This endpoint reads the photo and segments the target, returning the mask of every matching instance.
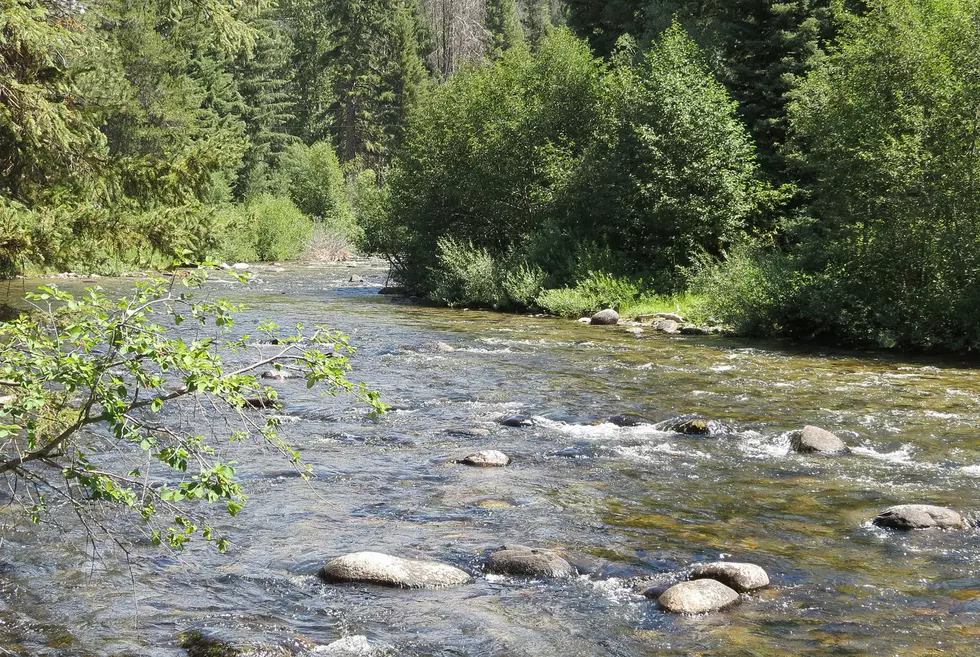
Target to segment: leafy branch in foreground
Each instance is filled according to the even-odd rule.
[[[179,549],[196,534],[225,551],[229,543],[195,512],[201,502],[222,504],[233,517],[246,502],[246,495],[235,477],[235,463],[223,455],[245,439],[278,451],[308,477],[309,469],[301,464],[298,452],[278,435],[278,417],[254,412],[253,406],[275,405],[276,391],[261,385],[255,375],[259,368],[270,367],[303,375],[309,388],[321,384],[329,394],[350,393],[379,413],[386,409],[376,393],[347,379],[352,348],[343,334],[320,327],[308,334],[280,335],[278,326],[268,322],[259,327],[260,337],[230,335],[235,313],[245,308],[204,294],[205,272],[182,273],[138,283],[134,295],[113,300],[97,287],[76,296],[50,285],[26,296],[33,310],[0,328],[0,475],[37,523],[53,498],[69,504],[86,526],[97,519],[95,502],[134,510],[153,543]]]

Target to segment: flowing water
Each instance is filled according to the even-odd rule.
[[[201,629],[234,639],[279,641],[299,636],[323,644],[351,634],[366,635],[379,655],[443,656],[702,655],[976,655],[980,650],[980,546],[977,531],[896,533],[869,525],[876,512],[892,504],[919,502],[952,506],[974,522],[980,476],[980,374],[969,365],[854,352],[824,352],[718,337],[632,335],[616,327],[588,327],[571,321],[405,305],[377,294],[385,271],[369,264],[265,271],[246,288],[215,282],[227,296],[251,305],[237,327],[246,331],[268,316],[283,325],[324,323],[348,332],[359,351],[353,359],[356,374],[401,408],[375,421],[348,399],[320,397],[297,381],[275,383],[285,402],[284,433],[319,476],[306,484],[277,455],[247,452],[239,468],[251,499],[237,519],[221,522],[234,544],[226,556],[200,546],[177,558],[146,548],[129,552],[103,544],[97,559],[70,515],[54,510],[61,527],[23,523],[11,507],[0,512],[0,654],[47,655],[144,654],[158,656],[183,655],[175,639],[180,630]],[[769,571],[773,586],[730,611],[694,617],[669,616],[633,590],[628,578],[647,576],[676,581],[692,563],[721,557],[758,563]],[[325,560],[362,548],[453,563],[476,576],[472,584],[433,592],[321,583],[314,574]],[[571,579],[548,581],[485,575],[480,568],[488,549],[506,542],[565,548],[586,573]],[[730,423],[738,432],[721,438],[690,437],[596,422],[618,412],[657,420],[693,413]],[[807,423],[837,431],[855,450],[848,458],[816,458],[789,453],[786,432]],[[451,462],[473,450],[501,449],[515,460],[508,468],[468,468]],[[496,420],[521,412],[537,419],[531,428],[503,428]],[[453,429],[488,428],[491,435],[472,438]],[[345,283],[352,272],[365,276],[366,284]]]

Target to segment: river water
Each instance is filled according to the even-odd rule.
[[[356,375],[401,408],[373,421],[349,399],[321,397],[300,382],[276,382],[285,403],[283,433],[319,476],[306,484],[276,455],[245,450],[239,467],[251,500],[236,520],[218,520],[234,544],[225,556],[199,545],[178,558],[150,549],[100,545],[97,557],[65,510],[54,509],[52,525],[32,526],[10,508],[0,511],[0,655],[183,655],[175,637],[193,628],[234,640],[286,641],[298,636],[323,644],[353,634],[367,635],[377,655],[443,656],[702,655],[977,655],[980,632],[980,546],[977,531],[898,533],[873,527],[867,521],[889,504],[921,502],[954,507],[975,523],[980,472],[980,375],[968,365],[875,354],[818,351],[712,336],[632,335],[616,327],[589,327],[570,321],[407,305],[377,294],[385,273],[377,263],[260,271],[247,287],[215,281],[215,289],[250,306],[236,328],[247,331],[269,316],[282,325],[324,323],[347,332],[359,350],[352,360]],[[769,572],[773,586],[730,611],[695,617],[669,616],[632,590],[629,577],[679,579],[693,563],[721,557],[758,563]],[[474,583],[446,590],[412,591],[322,584],[314,574],[325,559],[366,549],[450,562],[474,574]],[[544,581],[486,575],[480,570],[487,550],[507,542],[566,549],[586,573],[570,580]],[[730,423],[738,432],[721,438],[683,437],[642,427],[622,428],[597,421],[622,412],[657,420],[693,413]],[[786,432],[808,423],[837,431],[855,450],[848,458],[816,458],[789,453]],[[453,465],[451,459],[491,447],[512,455],[511,467],[482,469]],[[531,428],[500,427],[498,419],[521,412],[537,419]],[[490,436],[471,437],[452,429],[489,428]],[[366,284],[347,283],[352,273],[365,276]],[[129,282],[100,281],[114,290]]]

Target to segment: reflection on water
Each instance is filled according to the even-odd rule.
[[[980,624],[979,532],[897,534],[870,526],[867,520],[891,503],[920,502],[952,506],[974,521],[980,472],[980,373],[966,366],[873,354],[827,353],[713,337],[644,336],[566,321],[403,305],[376,294],[385,272],[367,265],[265,272],[245,289],[218,283],[219,292],[251,305],[237,326],[245,332],[269,316],[282,325],[324,323],[351,334],[356,374],[402,408],[374,422],[348,400],[319,397],[294,380],[275,383],[286,403],[284,430],[319,476],[307,485],[275,456],[245,451],[239,459],[250,505],[226,529],[235,545],[224,557],[198,546],[178,560],[147,549],[127,555],[107,544],[95,556],[69,515],[54,515],[64,528],[25,524],[13,509],[0,508],[0,654],[61,655],[117,654],[182,655],[175,636],[184,629],[203,628],[231,638],[278,641],[301,637],[323,644],[351,634],[365,634],[381,654],[422,656],[715,655],[974,655]],[[691,563],[723,556],[761,564],[775,585],[729,612],[689,618],[664,615],[631,589],[630,577],[680,578]],[[473,584],[441,591],[395,591],[364,586],[324,586],[313,576],[322,561],[359,548],[449,561],[477,575]],[[565,547],[589,574],[555,583],[483,575],[480,568],[486,549],[505,542]],[[717,438],[687,437],[601,421],[624,412],[657,421],[691,412],[732,424],[738,432]],[[785,433],[806,423],[837,431],[855,450],[851,457],[827,459],[792,454]],[[501,449],[515,460],[507,469],[473,469],[451,464],[453,459],[484,448]],[[496,420],[519,413],[535,418],[532,428],[502,428]],[[368,279],[362,288],[346,282],[353,270]]]

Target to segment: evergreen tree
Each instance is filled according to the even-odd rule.
[[[497,58],[506,50],[524,42],[525,35],[521,22],[516,0],[487,0],[486,27],[488,34],[487,56],[492,59]]]
[[[288,145],[300,140],[294,133],[296,116],[294,112],[297,102],[291,64],[294,57],[292,41],[278,22],[268,14],[251,22],[258,32],[255,46],[251,52],[240,54],[232,64],[231,70],[242,98],[243,115],[249,142],[238,177],[235,190],[238,198],[250,198],[267,192],[276,193],[283,190],[284,181],[276,179],[281,157]]]

